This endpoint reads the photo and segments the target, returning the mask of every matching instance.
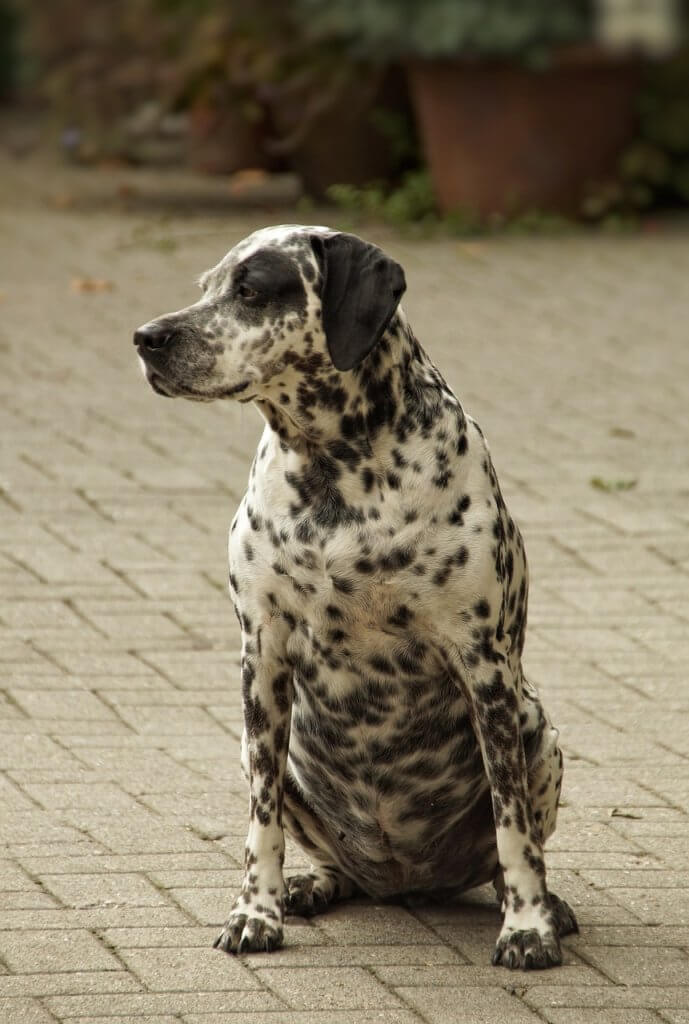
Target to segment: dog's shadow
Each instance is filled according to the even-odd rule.
[[[359,897],[335,903],[315,917],[287,917],[286,946],[313,945],[319,940],[329,945],[353,947],[396,947],[425,947],[429,952],[435,946],[438,955],[430,957],[434,963],[448,962],[439,950],[450,948],[459,954],[459,963],[489,962],[501,922],[500,909],[493,886],[487,885],[458,895],[446,893],[408,894],[382,899]],[[392,948],[390,962],[395,962],[395,954]]]

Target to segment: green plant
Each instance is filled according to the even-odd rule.
[[[426,169],[406,172],[397,188],[393,188],[381,182],[375,182],[359,188],[348,184],[336,184],[327,189],[327,198],[354,218],[368,218],[379,219],[398,227],[408,227],[412,225],[438,226],[440,221],[429,175]]]
[[[593,221],[605,217],[642,212],[661,207],[689,203],[689,42],[668,59],[650,66],[639,95],[639,124],[637,137],[621,156],[617,176],[610,181],[593,183],[582,201],[582,214]]]
[[[377,61],[385,61],[416,56],[427,58],[463,54],[470,57],[520,57],[531,63],[543,62],[552,46],[582,42],[591,38],[594,26],[593,0],[423,0],[296,0],[295,9],[300,15],[304,31],[315,40],[336,40],[344,44],[353,55]]]
[[[429,173],[425,168],[406,172],[396,187],[377,181],[360,188],[347,184],[332,185],[327,191],[327,198],[355,222],[366,219],[380,220],[406,232],[438,233],[456,236],[477,236],[501,233],[510,234],[545,235],[561,233],[572,228],[572,222],[560,215],[537,210],[528,210],[520,214],[495,216],[483,218],[473,210],[457,209],[446,215],[439,213]]]

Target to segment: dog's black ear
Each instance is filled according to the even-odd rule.
[[[325,235],[314,235],[312,241],[322,272],[322,321],[328,349],[337,370],[350,370],[362,361],[376,345],[390,322],[406,287],[403,268],[377,247],[349,233],[333,233]]]

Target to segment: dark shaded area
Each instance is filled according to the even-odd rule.
[[[301,194],[338,203],[348,215],[372,215],[399,225],[416,222],[476,233],[517,223],[535,230],[561,224],[547,219],[552,211],[592,221],[637,217],[689,203],[689,47],[686,43],[687,2],[613,4],[603,0],[523,0],[517,6],[508,0],[327,0],[124,0],[59,0],[37,5],[25,0],[0,0],[0,99],[22,107],[23,124],[6,143],[18,156],[43,143],[69,160],[88,166],[117,164],[231,175],[238,200],[292,202]]]

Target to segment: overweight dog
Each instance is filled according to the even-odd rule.
[[[191,306],[150,321],[133,336],[148,382],[160,395],[204,401],[231,398],[255,404],[267,422],[250,472],[249,485],[230,530],[230,592],[242,629],[243,765],[251,791],[244,882],[216,945],[231,953],[274,949],[282,943],[284,914],[312,914],[356,893],[385,897],[409,892],[449,897],[492,880],[505,915],[492,962],[512,968],[542,968],[561,963],[560,937],[578,928],[570,907],[547,889],[542,845],[554,829],[563,768],[557,735],[521,665],[527,610],[528,574],[522,538],[505,505],[484,437],[419,344],[399,303],[406,286],[402,268],[378,248],[354,236],[320,227],[282,226],[254,232],[201,278],[202,298]],[[283,878],[284,827],[307,852],[312,864],[308,874]]]

